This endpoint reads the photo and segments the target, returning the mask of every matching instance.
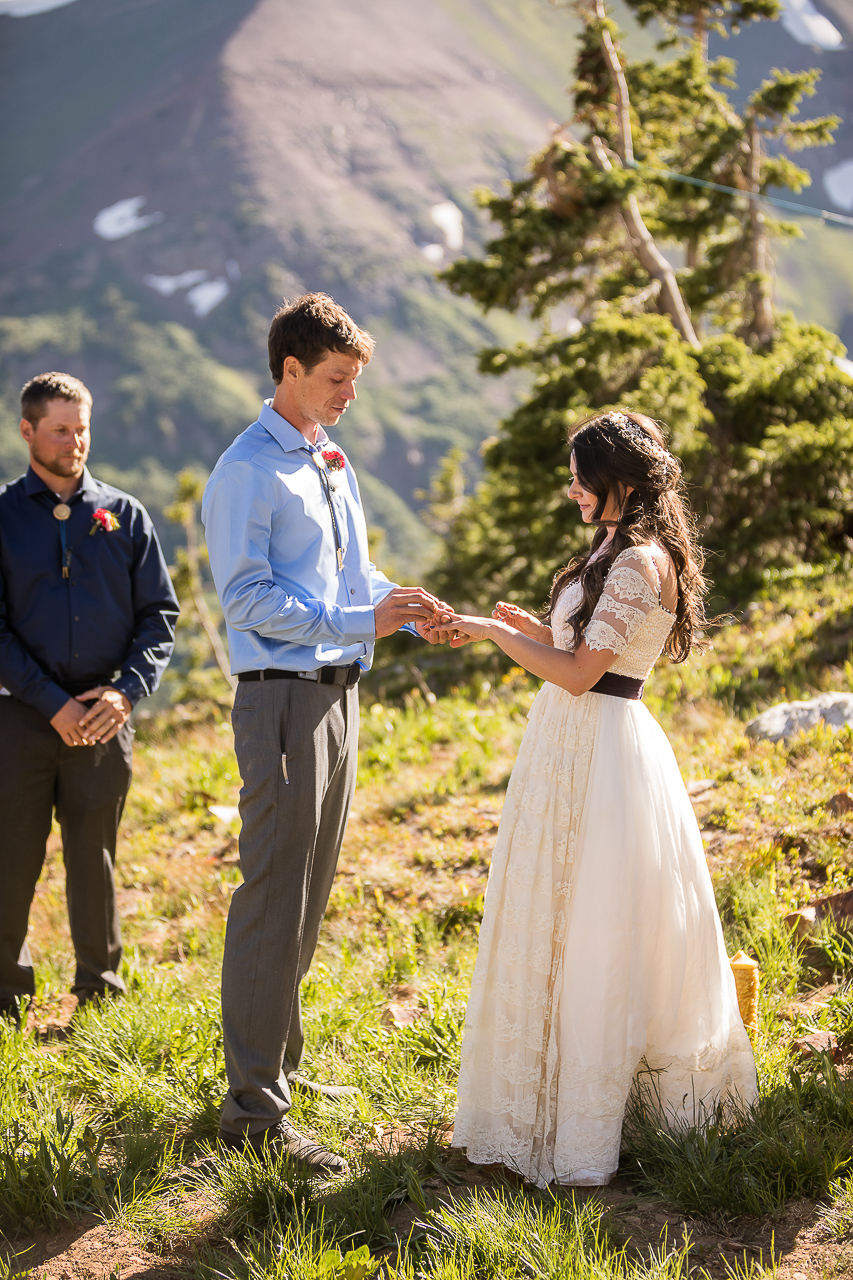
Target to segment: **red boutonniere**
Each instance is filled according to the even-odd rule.
[[[321,455],[324,460],[329,471],[333,472],[342,471],[345,467],[345,459],[343,455],[340,451],[333,449],[322,451]]]
[[[95,510],[92,516],[92,525],[89,532],[92,537],[100,530],[108,533],[117,530],[120,526],[119,518],[112,512],[104,508],[100,508]]]

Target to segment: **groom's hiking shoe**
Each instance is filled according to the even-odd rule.
[[[228,1150],[244,1150],[250,1147],[260,1158],[272,1158],[287,1157],[298,1167],[309,1173],[325,1174],[329,1176],[348,1173],[349,1169],[347,1162],[342,1157],[311,1141],[303,1135],[287,1120],[283,1118],[277,1123],[255,1134],[244,1133],[237,1135],[219,1130],[219,1145]]]
[[[360,1096],[361,1092],[357,1087],[322,1083],[311,1080],[297,1072],[292,1072],[287,1078],[290,1087],[295,1090],[312,1096],[333,1099],[351,1098]]]

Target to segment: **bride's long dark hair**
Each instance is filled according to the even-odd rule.
[[[669,552],[677,574],[677,600],[674,625],[664,649],[674,662],[683,662],[701,642],[700,632],[706,622],[703,602],[708,588],[702,573],[704,556],[696,541],[693,521],[683,491],[681,463],[668,451],[660,425],[644,414],[632,411],[602,414],[587,418],[569,432],[578,481],[598,499],[592,520],[600,521],[611,497],[621,511],[610,546],[599,556],[595,555],[607,536],[607,524],[600,523],[588,552],[574,560],[555,576],[546,620],[551,618],[559,594],[569,582],[579,581],[583,592],[581,605],[571,619],[575,648],[579,645],[599,599],[607,574],[616,557],[627,548],[657,542]],[[625,497],[629,485],[634,490]]]

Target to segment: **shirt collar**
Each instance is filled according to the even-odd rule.
[[[257,420],[276,440],[286,452],[294,451],[308,448],[308,443],[304,435],[300,432],[287,420],[275,411],[270,400],[264,400]],[[323,427],[319,426],[316,445],[323,447],[329,443],[329,438]]]
[[[55,497],[55,493],[35,472],[31,465],[26,472],[24,483],[24,491],[28,497],[40,492],[47,492]],[[84,467],[81,483],[72,498],[79,493],[99,493],[100,485],[92,476],[87,467]]]

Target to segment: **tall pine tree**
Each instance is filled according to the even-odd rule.
[[[574,7],[582,22],[572,93],[575,112],[507,193],[478,193],[498,229],[480,260],[460,260],[445,273],[451,290],[474,297],[484,308],[524,309],[543,324],[539,339],[511,350],[490,348],[481,354],[482,371],[498,375],[518,366],[534,372],[533,393],[507,420],[484,456],[486,478],[448,523],[444,589],[480,609],[499,595],[536,606],[546,597],[552,575],[585,538],[566,493],[570,477],[566,427],[590,411],[635,407],[668,425],[673,447],[682,458],[719,595],[735,603],[759,589],[769,569],[829,558],[845,550],[853,522],[853,381],[834,363],[844,347],[826,330],[774,312],[770,242],[800,233],[797,225],[779,221],[758,198],[772,188],[803,189],[810,177],[785,152],[830,142],[835,119],[799,119],[800,103],[813,92],[818,73],[772,71],[739,112],[730,100],[735,65],[728,59],[708,60],[708,30],[776,17],[777,0],[628,0],[642,22],[657,18],[666,30],[660,61],[627,60],[603,0],[577,0]],[[576,319],[558,332],[551,318],[569,305]],[[436,496],[453,487],[452,460],[437,481]]]

